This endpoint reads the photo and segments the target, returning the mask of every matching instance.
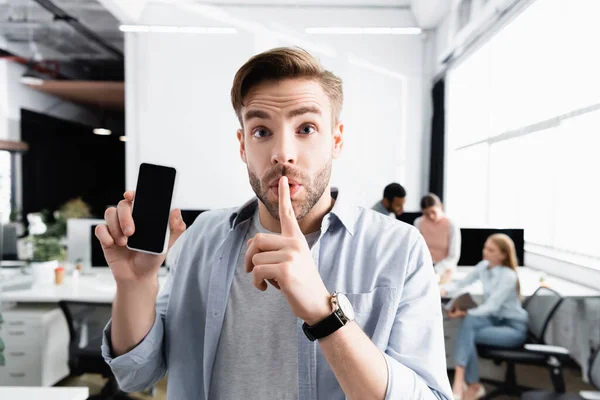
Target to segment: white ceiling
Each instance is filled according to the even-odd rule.
[[[328,6],[339,7],[341,6],[346,7],[356,6],[365,7],[399,7],[410,6],[412,0],[216,0],[212,1],[208,0],[198,0],[195,2],[200,3],[218,5],[229,5],[233,4],[238,5],[255,6],[259,5],[276,6],[313,6],[324,7]]]

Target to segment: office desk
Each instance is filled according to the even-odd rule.
[[[39,399],[48,400],[86,400],[89,395],[89,389],[86,387],[57,387],[45,388],[23,387],[0,387],[0,399],[12,399],[35,400]]]
[[[560,293],[563,297],[577,299],[596,298],[600,298],[600,291],[571,282],[565,280],[528,267],[519,267],[518,272],[521,289],[521,294],[525,297],[530,297],[541,284],[540,278],[544,278],[544,282],[546,286]],[[476,298],[482,296],[483,292],[482,286],[479,281],[461,290],[469,293]],[[459,267],[453,277],[453,281],[457,281],[463,279],[472,271],[474,267]]]
[[[565,300],[549,324],[545,337],[548,343],[565,347],[570,351],[572,358],[578,362],[582,370],[582,375],[587,383],[588,360],[592,350],[592,345],[600,336],[600,308],[596,303],[600,302],[600,291],[571,282],[565,280],[528,267],[519,267],[518,272],[521,289],[521,294],[525,297],[531,296],[540,285],[542,277],[545,285],[561,294]],[[450,368],[454,365],[453,351],[455,343],[455,339],[460,321],[445,319],[444,323],[447,363]],[[477,302],[482,300],[483,290],[479,281],[461,290],[460,292],[469,292]],[[463,279],[472,271],[474,267],[459,267],[453,277],[453,281]]]
[[[57,303],[63,300],[79,301],[101,303],[112,303],[116,292],[116,284],[110,271],[103,271],[90,275],[82,275],[75,279],[70,276],[66,276],[62,285],[48,284],[34,284],[30,289],[20,290],[14,290],[0,293],[0,302],[33,303]],[[163,289],[167,276],[159,276],[159,287]]]
[[[13,260],[1,260],[0,263],[0,268],[18,268],[23,267],[27,265],[27,261]]]
[[[27,289],[5,291],[0,293],[1,312],[5,323],[0,335],[5,343],[6,366],[0,369],[0,385],[39,387],[52,386],[69,374],[68,359],[69,332],[65,318],[57,303],[63,300],[103,303],[113,303],[116,291],[116,285],[112,273],[108,270],[98,272],[93,275],[82,275],[75,279],[70,276],[66,276],[63,284],[34,284],[31,288]],[[19,271],[0,271],[7,278],[23,277]],[[159,287],[163,289],[167,276],[159,276]],[[37,397],[20,397],[23,398],[52,398],[41,395]],[[0,390],[0,399],[18,397],[3,397]]]

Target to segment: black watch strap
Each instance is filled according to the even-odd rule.
[[[339,309],[334,312],[323,320],[312,326],[309,326],[305,321],[302,327],[305,334],[310,341],[314,341],[328,336],[347,324],[347,319],[343,317],[343,315]]]

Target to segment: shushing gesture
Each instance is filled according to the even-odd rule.
[[[281,235],[260,233],[248,241],[248,248],[245,259],[245,271],[253,274],[254,285],[263,292],[268,289],[268,280],[273,286],[282,291],[295,315],[309,324],[313,325],[330,315],[332,311],[330,303],[330,294],[324,284],[313,260],[312,253],[296,219],[291,200],[287,176],[282,176],[279,181],[278,191],[279,197],[279,211],[281,230]]]

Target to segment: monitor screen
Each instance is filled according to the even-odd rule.
[[[414,225],[414,222],[417,218],[422,216],[422,212],[405,212],[398,216],[397,215],[397,219],[408,224],[413,225]]]
[[[473,266],[482,260],[482,252],[485,242],[490,235],[497,233],[503,233],[509,236],[514,242],[519,265],[524,266],[524,229],[494,229],[472,228],[461,228],[461,256],[458,265],[463,266]]]
[[[90,239],[91,237],[91,259],[90,257],[92,267],[108,267],[102,248],[101,244],[95,234],[95,230],[97,225],[92,225],[91,228]]]
[[[183,220],[186,225],[186,228],[189,228],[193,223],[197,217],[199,215],[207,210],[186,209],[182,209],[181,211],[182,217]]]

